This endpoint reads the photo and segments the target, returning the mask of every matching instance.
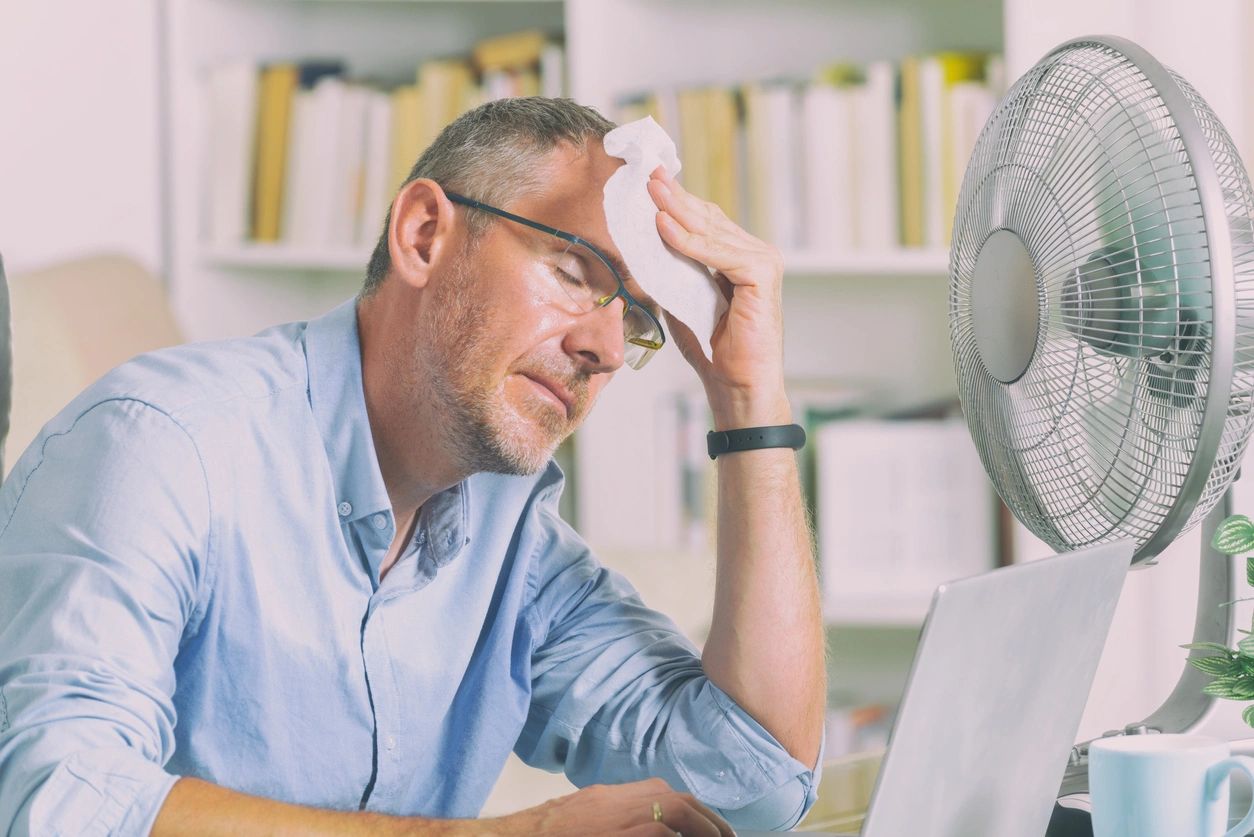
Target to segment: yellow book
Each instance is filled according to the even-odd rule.
[[[279,241],[282,212],[282,200],[287,162],[288,138],[293,98],[298,82],[299,70],[296,64],[278,64],[264,68],[261,74],[253,190],[252,239],[261,242]]]
[[[901,245],[908,247],[922,247],[924,242],[922,106],[919,88],[920,59],[909,57],[902,60],[900,75],[901,89],[899,120],[900,189],[900,201]]]
[[[540,95],[541,88],[539,74],[533,69],[525,69],[517,72],[515,76],[516,90],[516,95],[526,97]]]
[[[703,89],[686,89],[678,92],[678,102],[683,165],[679,176],[685,190],[703,199],[710,199],[710,161],[708,127],[706,123],[706,95]]]
[[[472,55],[476,68],[481,72],[504,69],[516,69],[532,67],[538,64],[542,53],[548,42],[547,36],[539,29],[532,29],[482,40],[474,47]]]
[[[734,220],[741,217],[739,178],[740,148],[738,109],[735,90],[729,88],[711,87],[705,91],[705,102],[707,133],[706,138],[709,172],[709,199],[722,208],[729,218]]]
[[[458,117],[474,99],[477,93],[469,63],[460,59],[433,59],[422,63],[418,70],[418,84],[420,91],[421,132],[420,136],[421,148],[425,149],[449,123]]]
[[[770,147],[769,136],[770,130],[764,100],[764,91],[759,84],[749,84],[743,90],[745,113],[745,128],[747,185],[747,214],[750,233],[763,238],[771,238],[771,222],[768,201],[768,187],[770,168]]]
[[[420,91],[416,85],[404,85],[393,90],[390,97],[392,110],[391,137],[390,194],[394,194],[408,176],[423,149],[421,143]]]

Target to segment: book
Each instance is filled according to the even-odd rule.
[[[741,216],[741,197],[742,185],[740,180],[742,148],[738,96],[735,88],[721,87],[709,87],[704,92],[704,104],[706,127],[705,149],[707,157],[707,169],[708,199],[720,207],[729,218],[735,220]]]
[[[944,179],[942,163],[944,148],[944,69],[939,57],[926,56],[920,60],[918,74],[920,154],[920,196],[922,207],[922,245],[929,247],[940,247],[948,236],[944,228]]]
[[[252,193],[257,133],[259,82],[257,67],[250,61],[232,61],[210,69],[206,84],[208,131],[207,161],[204,187],[208,200],[206,223],[207,239],[218,246],[239,244],[249,239],[252,229]]]
[[[359,84],[346,84],[344,89],[335,127],[335,154],[329,161],[329,172],[332,180],[327,215],[327,225],[322,244],[333,249],[344,249],[352,246],[356,240],[358,217],[360,213],[364,183],[365,138],[368,90]]]
[[[799,93],[796,85],[790,81],[747,85],[744,89],[746,131],[746,153],[749,181],[751,232],[785,251],[796,249],[800,240],[801,220],[799,214],[800,192],[800,166]]]
[[[355,243],[364,246],[372,245],[380,234],[394,191],[391,187],[392,167],[393,108],[389,93],[370,88],[366,93],[362,191],[361,204],[355,220]]]
[[[809,249],[830,253],[847,252],[853,248],[857,239],[855,207],[860,198],[855,185],[859,161],[855,148],[855,98],[857,91],[853,85],[822,78],[806,87],[802,97],[801,113],[803,206],[804,244]]]
[[[703,199],[708,199],[710,194],[710,176],[711,168],[708,146],[708,132],[705,95],[702,89],[686,89],[678,92],[677,97],[679,112],[680,133],[684,140],[682,166],[679,177],[685,190]]]
[[[939,214],[934,244],[949,245],[961,182],[979,128],[973,128],[971,123],[978,121],[981,128],[993,104],[985,83],[986,56],[981,53],[947,52],[934,57],[940,71],[940,153],[936,163],[939,174]]]
[[[816,513],[824,599],[829,611],[836,602],[927,597],[940,582],[993,569],[996,563],[996,500],[964,420],[957,418],[940,419],[832,421],[820,427],[815,434],[817,481]]]
[[[905,247],[922,247],[925,242],[924,227],[922,105],[920,95],[920,59],[908,56],[900,64],[900,75],[898,121],[899,229],[899,241]]]
[[[421,92],[417,85],[403,85],[394,89],[390,96],[391,111],[390,192],[396,192],[407,179],[424,148],[423,142]]]
[[[864,67],[865,82],[854,92],[853,121],[857,162],[856,179],[856,247],[863,250],[888,251],[898,244],[898,205],[896,107],[896,68],[890,61],[875,61]]]
[[[545,33],[537,29],[530,29],[488,38],[477,43],[472,49],[472,59],[476,68],[482,73],[500,70],[514,70],[534,67],[538,65],[550,40]]]
[[[339,243],[336,216],[342,208],[338,202],[343,191],[340,146],[349,127],[346,117],[349,84],[337,76],[327,76],[318,80],[312,90],[302,90],[298,98],[296,127],[293,145],[293,178],[288,191],[283,240],[289,243],[317,249],[333,247]]]
[[[563,47],[557,43],[551,42],[546,44],[541,53],[539,65],[540,95],[551,98],[565,97],[567,89],[565,52]]]
[[[297,89],[299,69],[294,63],[284,63],[267,66],[261,72],[258,106],[256,149],[253,183],[252,240],[264,242],[275,242],[279,240],[287,156],[288,136],[293,98]]]
[[[444,128],[478,100],[480,94],[474,85],[470,64],[462,59],[453,58],[449,59],[434,59],[423,62],[418,69],[417,82],[421,91],[419,103],[419,148],[425,150]]]

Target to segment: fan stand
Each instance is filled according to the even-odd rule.
[[[1211,542],[1221,523],[1232,513],[1233,502],[1231,486],[1200,525],[1202,540],[1197,606],[1192,643],[1211,642],[1233,647],[1237,639],[1234,600],[1240,597],[1239,591],[1245,586],[1245,556],[1228,556],[1213,549]],[[1161,706],[1144,720],[1103,736],[1161,733],[1195,733],[1225,721],[1218,704],[1230,709],[1234,705],[1203,693],[1203,689],[1211,680],[1210,676],[1186,664],[1177,684]],[[1088,792],[1088,742],[1082,742],[1073,748],[1059,796]],[[1217,737],[1229,739],[1229,729]],[[1242,722],[1241,728],[1249,731]]]

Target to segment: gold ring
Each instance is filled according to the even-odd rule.
[[[656,801],[652,803],[652,813],[654,822],[663,822],[663,812],[660,803]]]

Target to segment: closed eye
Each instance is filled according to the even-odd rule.
[[[587,283],[584,279],[575,276],[560,267],[554,266],[554,270],[560,280],[565,283],[573,287],[582,289],[587,287]]]

